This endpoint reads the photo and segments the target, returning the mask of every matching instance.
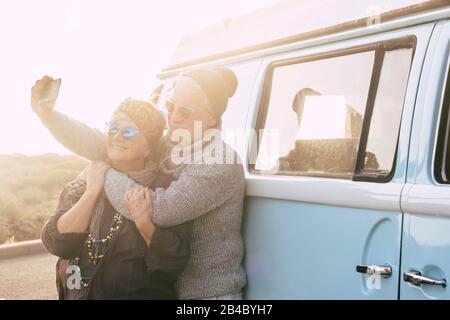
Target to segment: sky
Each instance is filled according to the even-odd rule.
[[[52,152],[62,154],[70,153],[53,139],[30,108],[30,89],[36,80],[47,74],[56,78],[63,78],[56,109],[68,115],[100,129],[119,102],[130,96],[137,98],[147,98],[157,82],[155,75],[165,66],[182,35],[227,18],[254,11],[281,0],[126,0],[38,0],[0,1],[0,154],[20,153],[29,155]]]

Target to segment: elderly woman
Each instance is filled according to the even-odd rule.
[[[103,193],[105,171],[111,167],[123,173],[140,185],[146,187],[140,196],[149,200],[138,203],[140,207],[150,206],[149,188],[166,187],[171,181],[156,181],[158,164],[153,159],[158,159],[157,147],[162,135],[165,124],[162,114],[149,102],[128,99],[117,108],[106,128],[105,148],[110,163],[94,162],[82,173],[78,179],[68,184],[61,193],[57,209],[46,224],[42,233],[42,241],[49,252],[59,257],[57,264],[57,288],[60,299],[175,299],[174,283],[188,261],[192,224],[188,222],[171,228],[158,228],[153,225],[150,218],[139,213],[146,211],[130,205],[130,216],[124,217],[115,211]]]

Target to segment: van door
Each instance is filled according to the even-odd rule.
[[[450,292],[448,285],[450,274],[450,134],[449,126],[450,84],[449,74],[450,30],[450,22],[444,21],[437,24],[430,43],[430,48],[425,61],[418,94],[411,141],[411,151],[407,179],[407,183],[402,199],[402,207],[405,213],[404,217],[400,298],[405,299],[450,299]]]
[[[248,122],[256,130],[246,144],[247,184],[244,223],[246,251],[245,263],[248,279],[245,297],[249,299],[398,299],[402,218],[400,198],[406,179],[407,159],[414,103],[425,53],[433,28],[433,23],[318,47],[297,50],[266,58],[262,66],[265,71],[256,79],[261,82],[260,92],[254,96],[255,109],[250,113]]]

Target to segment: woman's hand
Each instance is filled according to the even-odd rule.
[[[78,201],[65,213],[57,220],[57,228],[60,233],[76,233],[87,232],[87,231],[96,202],[99,195],[103,191],[105,173],[111,167],[107,164],[102,162],[92,162],[83,172],[78,178],[86,181],[86,190]]]
[[[86,191],[87,194],[97,196],[102,192],[104,187],[105,175],[107,171],[110,167],[107,163],[101,162],[93,162],[82,175],[85,179],[87,184]]]
[[[40,118],[44,118],[49,116],[53,114],[56,101],[59,91],[61,79],[55,79],[51,77],[46,75],[41,79],[36,81],[34,86],[31,89],[31,103],[32,109]]]
[[[140,187],[136,187],[129,190],[124,196],[124,200],[130,212],[134,219],[136,226],[147,244],[149,246],[155,227],[152,221],[152,204],[151,200],[150,191],[148,188]]]

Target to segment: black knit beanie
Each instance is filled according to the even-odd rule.
[[[233,71],[225,67],[220,67],[218,68],[207,68],[194,70],[181,74],[184,76],[191,78],[197,83],[208,98],[210,111],[215,115],[220,118],[226,110],[228,103],[228,99],[234,95],[239,81]]]

